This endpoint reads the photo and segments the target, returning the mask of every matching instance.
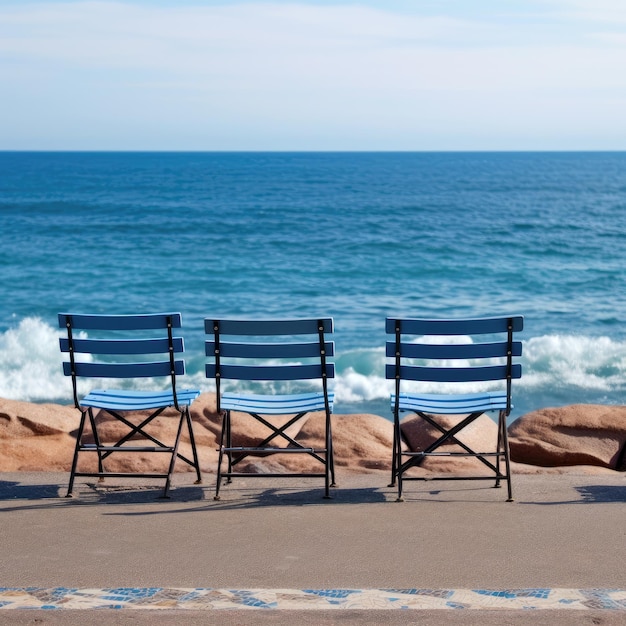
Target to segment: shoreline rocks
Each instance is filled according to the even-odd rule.
[[[565,473],[573,470],[595,473],[626,470],[626,407],[597,405],[573,405],[565,407],[541,409],[521,417],[508,427],[513,473]],[[29,471],[69,471],[79,419],[78,411],[72,406],[31,403],[0,398],[0,472]],[[393,425],[389,419],[369,414],[336,415],[332,418],[336,473],[388,473],[391,469]],[[197,447],[203,473],[215,473],[218,455],[217,451],[221,420],[217,414],[214,395],[206,393],[200,396],[192,405],[191,410]],[[320,468],[308,455],[291,455],[249,456],[242,464],[241,470],[257,473],[272,471],[316,471]],[[477,458],[427,458],[421,467],[411,470],[418,473],[479,473],[488,471]],[[165,460],[162,455],[116,454],[109,459],[109,470],[127,472],[160,471]],[[495,422],[489,416],[482,416],[458,438],[475,450],[492,450],[498,432]],[[403,445],[410,449],[422,449],[438,436],[436,429],[410,415],[402,420]],[[324,445],[324,414],[313,413],[290,429],[290,435],[306,446],[320,447]],[[95,417],[101,425],[105,443],[114,442],[127,432],[122,425],[102,412]],[[166,412],[155,420],[156,436],[165,440],[172,437],[175,424],[170,413]],[[267,433],[262,425],[254,424],[239,445],[264,439]],[[184,430],[180,452],[189,456],[189,439]],[[436,416],[448,426],[458,417]],[[176,471],[192,470],[184,463],[178,462]],[[87,472],[91,459],[81,461],[82,469]],[[455,444],[448,444],[448,450],[459,449]],[[242,415],[234,415],[235,419],[248,419]]]

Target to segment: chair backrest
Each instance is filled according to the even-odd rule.
[[[76,379],[80,377],[97,378],[109,378],[170,377],[175,400],[175,376],[185,374],[184,361],[174,356],[184,352],[183,337],[173,335],[173,329],[182,327],[182,317],[180,313],[162,313],[141,315],[106,315],[58,314],[59,327],[67,329],[67,337],[60,338],[60,351],[69,354],[69,361],[63,361],[64,374],[72,377],[75,402],[78,406]],[[85,360],[76,357],[81,354],[90,356]],[[161,331],[158,337],[148,336],[156,333],[150,331]],[[76,337],[86,331],[88,337]]]
[[[521,365],[512,360],[522,354],[522,342],[513,340],[514,333],[523,330],[523,316],[444,320],[386,318],[386,333],[394,337],[386,342],[386,356],[394,360],[386,365],[386,378],[396,380],[396,397],[400,392],[400,381],[451,383],[506,380],[508,410],[510,410],[511,380],[522,377]],[[467,336],[471,338],[461,343],[452,343],[435,337],[454,337]]]
[[[316,319],[260,320],[205,319],[205,332],[212,337],[205,342],[206,355],[213,358],[206,366],[206,377],[216,379],[218,402],[220,394],[220,384],[222,380],[254,381],[289,381],[321,379],[326,392],[326,380],[335,376],[334,364],[328,359],[334,356],[334,341],[326,341],[326,336],[333,333],[333,318]]]

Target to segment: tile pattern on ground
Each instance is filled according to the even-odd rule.
[[[55,588],[22,588],[0,587],[0,609],[182,609],[205,610],[266,609],[301,610],[353,609],[474,609],[484,610],[599,609],[626,611],[626,589],[524,589],[502,590],[436,589],[331,589],[324,590],[256,589],[239,590],[202,588],[133,588],[127,587],[101,589]]]

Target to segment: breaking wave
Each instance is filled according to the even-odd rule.
[[[599,397],[610,403],[619,403],[626,388],[626,341],[619,341],[606,336],[546,335],[528,338],[524,343],[523,378],[515,383],[520,395],[540,398],[543,405],[559,405],[570,396],[576,402],[589,396],[589,401],[597,401]],[[27,317],[0,335],[0,397],[25,401],[71,403],[71,382],[63,375],[58,340],[61,332],[39,318]],[[384,347],[357,349],[338,354],[336,360],[337,377],[334,383],[337,404],[355,405],[385,400],[392,388],[384,375],[385,358]],[[196,347],[187,339],[187,357],[188,373],[181,384],[186,387],[195,387],[205,391],[213,391],[214,385],[204,375],[201,340]],[[158,383],[149,379],[133,383],[138,388],[154,388]],[[475,383],[466,391],[478,391],[486,388],[484,383]],[[86,381],[82,392],[94,385]]]

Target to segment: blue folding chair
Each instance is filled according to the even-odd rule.
[[[511,410],[511,381],[521,377],[521,365],[512,361],[522,353],[522,343],[513,339],[514,333],[523,330],[523,316],[454,320],[402,319],[390,318],[386,319],[386,334],[391,337],[386,344],[386,355],[390,360],[386,366],[386,378],[395,381],[395,389],[390,398],[394,421],[394,436],[391,486],[398,486],[398,501],[402,501],[403,480],[434,480],[429,476],[404,476],[409,469],[421,465],[426,457],[459,456],[477,458],[494,473],[496,488],[504,478],[508,487],[508,501],[512,501],[510,461],[506,419]],[[498,433],[494,451],[476,452],[456,436],[485,412],[498,412]],[[403,451],[400,412],[414,412],[442,435],[422,451]],[[460,384],[501,380],[498,390],[477,393],[462,393],[457,390]],[[408,385],[446,385],[446,393],[435,394],[405,389]],[[436,415],[454,415],[463,416],[457,424],[450,428],[443,427],[437,419]],[[482,480],[494,477],[484,476],[448,476],[435,478],[442,480]],[[441,445],[455,443],[462,451],[440,451]],[[469,336],[473,342],[450,343],[460,336]],[[505,472],[501,471],[501,458],[504,458]],[[495,456],[495,464],[488,459]]]
[[[181,327],[181,313],[141,315],[105,315],[59,314],[59,327],[67,330],[67,337],[60,338],[61,352],[69,354],[69,361],[63,362],[64,374],[72,378],[74,404],[81,414],[70,476],[67,497],[71,497],[75,478],[79,476],[108,477],[165,478],[164,497],[168,496],[176,460],[180,459],[195,469],[198,483],[202,481],[189,406],[201,391],[193,389],[177,390],[177,377],[184,374],[184,361],[175,356],[184,352],[183,338],[175,335],[173,330]],[[126,473],[105,471],[105,460],[115,452],[134,453],[160,453],[169,455],[168,473]],[[127,379],[151,377],[168,377],[170,382],[169,388],[163,391],[92,390],[79,400],[78,379],[83,377],[101,379]],[[178,423],[175,441],[168,444],[162,443],[150,430],[150,423],[168,407],[173,407],[178,413]],[[103,445],[93,409],[103,410],[128,428],[128,433],[112,445]],[[87,452],[97,454],[98,472],[77,472],[79,455]],[[179,453],[178,449],[184,425],[188,432],[193,460]],[[153,410],[147,417],[142,417],[137,425],[127,412]],[[85,428],[88,420],[94,442],[89,441]],[[144,441],[138,446],[137,439]],[[157,330],[160,336],[153,337]]]
[[[328,388],[328,379],[334,378],[334,365],[329,358],[334,356],[334,343],[325,338],[333,332],[333,319],[272,320],[243,320],[205,319],[205,332],[212,337],[206,343],[206,355],[212,359],[206,366],[206,377],[215,379],[217,396],[217,409],[222,419],[215,499],[219,501],[222,478],[230,482],[233,477],[247,476],[282,477],[325,477],[325,498],[330,498],[329,487],[334,485],[334,465],[331,426],[331,417],[334,395]],[[299,453],[309,455],[323,465],[323,471],[307,473],[272,473],[254,474],[238,471],[237,465],[250,456]],[[325,445],[319,448],[304,446],[286,432],[309,412],[325,412]],[[232,411],[246,413],[263,425],[270,433],[261,441],[256,441],[251,445],[235,445],[239,435],[236,422],[232,417]],[[259,393],[259,389],[248,391],[224,391],[224,381],[235,381],[238,387],[263,384],[257,381],[270,381],[275,385],[289,385],[288,393],[279,395]],[[286,422],[279,425],[272,423],[272,416],[289,416]],[[316,386],[316,390],[293,389],[294,385],[310,387],[312,383]],[[226,472],[222,467],[225,456],[228,462]]]

